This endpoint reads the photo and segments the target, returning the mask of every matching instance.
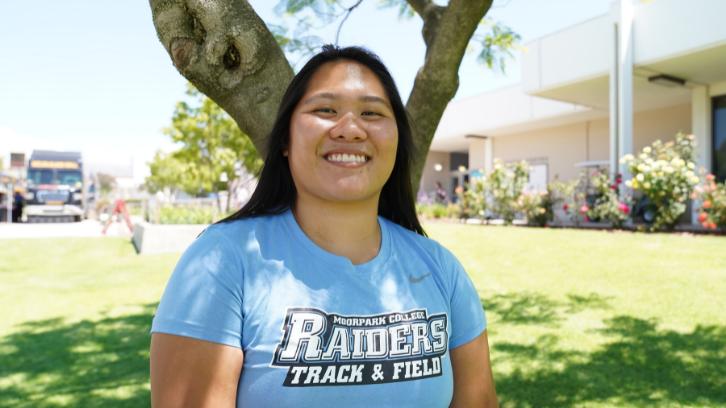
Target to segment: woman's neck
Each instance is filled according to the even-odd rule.
[[[382,240],[380,227],[377,220],[378,204],[379,195],[353,203],[340,203],[321,200],[316,197],[309,197],[298,195],[296,202],[292,209],[293,214],[298,224],[307,237],[322,249],[330,253],[347,258],[355,265],[366,263],[376,257],[380,250]]]

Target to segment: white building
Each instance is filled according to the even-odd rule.
[[[430,192],[438,180],[449,193],[474,171],[491,169],[494,157],[506,162],[525,159],[534,165],[535,175],[541,182],[577,178],[584,165],[600,165],[627,175],[617,159],[628,153],[636,152],[658,139],[671,140],[678,131],[696,134],[700,149],[698,165],[715,173],[722,181],[726,176],[726,0],[659,0],[645,3],[623,0],[612,4],[609,13],[525,44],[528,51],[522,58],[522,80],[520,84],[450,103],[437,129],[426,161],[421,188]],[[458,171],[463,164],[467,171]]]

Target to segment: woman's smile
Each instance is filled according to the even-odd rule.
[[[359,168],[364,166],[371,159],[367,155],[356,153],[337,152],[333,152],[324,156],[325,160],[335,165],[340,167],[355,168]]]

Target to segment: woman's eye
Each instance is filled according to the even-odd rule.
[[[326,113],[334,113],[334,111],[332,109],[328,108],[321,108],[317,110],[317,112]]]
[[[370,111],[366,111],[368,112],[363,112],[363,115],[368,116],[380,116],[380,114],[376,112]]]

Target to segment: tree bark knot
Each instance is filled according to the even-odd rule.
[[[193,40],[188,38],[176,38],[172,41],[170,49],[175,67],[181,71],[187,67],[191,61],[192,54],[195,47],[195,44]]]

